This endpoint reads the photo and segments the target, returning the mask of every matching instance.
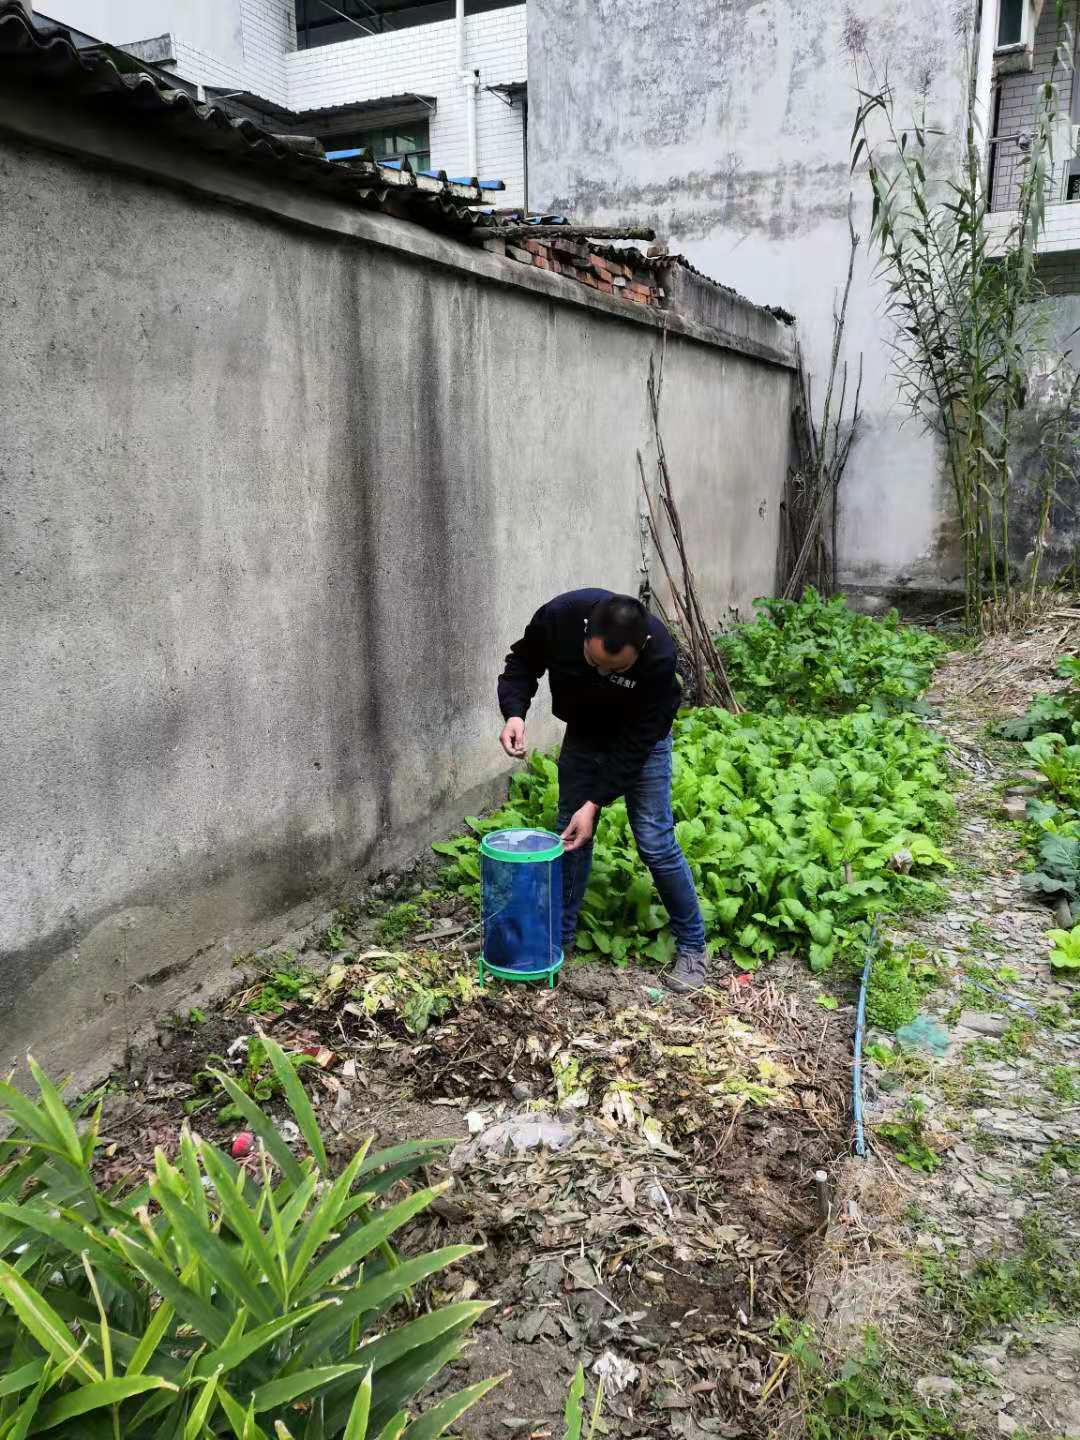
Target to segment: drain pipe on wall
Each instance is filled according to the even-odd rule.
[[[478,176],[477,135],[477,98],[480,82],[478,69],[465,76],[468,136],[468,175],[475,180]]]
[[[478,172],[476,102],[479,83],[479,70],[468,71],[466,67],[465,0],[456,0],[455,16],[456,30],[457,69],[465,95],[468,156],[468,176],[475,179]]]

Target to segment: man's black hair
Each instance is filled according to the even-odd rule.
[[[589,617],[587,633],[589,638],[598,638],[602,640],[604,650],[610,655],[617,655],[625,646],[630,646],[640,654],[648,638],[647,612],[638,599],[623,595],[614,595],[598,603]]]

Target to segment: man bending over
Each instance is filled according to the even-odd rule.
[[[667,628],[634,599],[601,589],[583,589],[560,595],[540,608],[511,650],[498,683],[498,699],[505,722],[499,741],[510,758],[525,756],[525,718],[545,671],[549,677],[553,713],[567,725],[558,765],[559,803],[557,826],[564,840],[563,881],[563,949],[570,955],[591,865],[594,832],[604,806],[624,794],[635,842],[669,916],[676,943],[676,964],[663,980],[670,989],[684,993],[701,988],[707,979],[704,926],[690,870],[676,838],[671,803],[672,753],[671,727],[680,703],[675,647]]]

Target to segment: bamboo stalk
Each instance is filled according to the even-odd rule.
[[[739,714],[740,708],[729,683],[722,657],[707,620],[688,555],[684,530],[676,499],[660,423],[660,401],[663,373],[650,359],[647,391],[656,457],[657,497],[653,497],[641,452],[637,452],[638,468],[646,503],[648,525],[653,548],[664,574],[673,611],[670,619],[657,596],[657,607],[691,668],[697,703],[720,705]],[[668,561],[668,543],[674,547],[677,560]]]

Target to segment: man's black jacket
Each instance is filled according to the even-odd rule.
[[[651,749],[668,734],[681,702],[674,644],[665,626],[653,616],[648,617],[649,637],[635,665],[621,675],[602,676],[583,658],[587,619],[598,604],[613,593],[603,589],[581,589],[555,597],[536,612],[522,637],[511,648],[498,684],[498,699],[504,718],[525,717],[545,670],[549,676],[553,714],[567,724],[566,744],[597,750],[604,756],[591,800],[603,806],[625,792],[637,778]]]

